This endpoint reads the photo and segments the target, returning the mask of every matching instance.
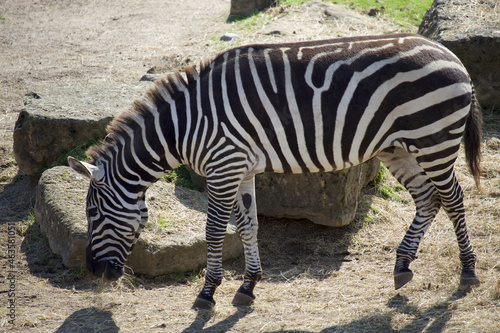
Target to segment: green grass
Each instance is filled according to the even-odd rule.
[[[404,25],[409,25],[418,26],[420,23],[424,14],[430,7],[433,1],[434,0],[418,0],[414,1],[402,0],[325,0],[328,2],[343,5],[359,11],[368,11],[372,9],[376,9],[380,11],[380,15],[394,20],[398,23]],[[286,5],[301,4],[310,0],[282,0],[279,4]]]
[[[0,14],[0,20],[5,20],[5,18],[2,14],[1,12]]]
[[[163,178],[163,180],[191,189],[196,189],[196,188],[191,179],[191,177],[188,170],[186,166],[182,165],[177,168],[171,171],[167,172],[167,173]]]
[[[28,214],[18,226],[18,234],[23,237],[25,237],[27,234],[29,228],[33,227],[36,221],[35,220],[35,216],[33,210],[30,210],[30,212]]]
[[[402,185],[398,183],[393,186],[388,182],[388,178],[392,176],[390,172],[385,165],[381,163],[380,171],[377,175],[373,180],[373,182],[377,190],[377,196],[378,196],[384,199],[388,199],[393,201],[397,201],[406,202],[399,194],[401,192],[406,190]]]
[[[181,225],[189,223],[189,221],[185,220],[176,220],[169,218],[160,218],[158,221],[158,230],[160,231],[165,228],[170,228],[174,227],[178,225]]]
[[[86,161],[91,158],[85,152],[92,146],[101,144],[104,138],[99,139],[92,139],[86,142],[75,147],[69,149],[63,152],[57,161],[57,165],[68,165],[67,161],[68,155],[82,161]]]

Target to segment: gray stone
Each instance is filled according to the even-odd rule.
[[[148,203],[150,215],[149,221],[126,264],[136,273],[152,277],[170,273],[194,270],[206,264],[206,254],[205,229],[207,197],[202,193],[184,188],[177,187],[172,184],[159,181],[148,190],[146,197]],[[85,250],[87,227],[85,212],[85,199],[88,186],[88,181],[68,167],[58,166],[45,171],[40,178],[36,196],[35,217],[42,231],[47,237],[51,251],[62,256],[63,264],[70,268],[85,267]],[[223,260],[234,258],[242,254],[243,250],[233,219],[228,227],[223,250]],[[169,224],[159,231],[163,218],[168,218]]]
[[[442,44],[456,54],[468,70],[474,83],[479,101],[484,106],[500,106],[500,21],[497,1],[491,0],[472,1],[468,0],[435,0],[431,7],[425,15],[419,29],[419,33]]]
[[[261,215],[279,218],[283,217],[296,219],[305,218],[317,224],[335,227],[339,227],[347,225],[354,220],[361,190],[370,181],[375,177],[379,170],[380,162],[376,158],[366,163],[337,172],[302,174],[293,175],[265,173],[257,176],[256,183],[257,212]]]
[[[239,38],[240,37],[236,34],[232,33],[227,33],[223,35],[220,38],[221,41],[231,41],[231,40]]]
[[[158,74],[146,73],[148,74],[144,74],[140,79],[140,81],[146,81],[153,82],[165,76],[164,74]]]
[[[15,157],[21,172],[28,175],[38,176],[45,169],[54,165],[62,153],[90,140],[104,137],[106,133],[106,127],[116,114],[131,106],[132,101],[141,97],[149,83],[127,84],[122,84],[102,82],[103,83],[40,83],[32,87],[32,92],[26,95],[24,107],[18,116],[13,135]]]
[[[256,192],[257,210],[259,215],[279,218],[308,219],[317,224],[338,227],[345,226],[354,220],[361,190],[377,175],[380,165],[379,160],[375,158],[363,164],[337,172],[298,174],[286,174],[264,173],[256,176]],[[206,180],[189,169],[193,184],[200,190],[205,190]]]

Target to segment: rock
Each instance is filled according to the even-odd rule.
[[[500,150],[500,139],[496,138],[497,137],[493,137],[486,141],[486,147],[487,147],[492,150],[496,150],[494,151]]]
[[[484,106],[500,106],[500,25],[497,0],[483,0],[472,3],[468,0],[435,0],[425,15],[418,31],[422,35],[439,42],[456,54],[468,70],[474,83],[480,104]]]
[[[317,224],[335,227],[339,227],[347,225],[354,220],[356,212],[361,189],[377,175],[380,164],[377,158],[366,163],[337,172],[302,174],[293,175],[285,174],[275,174],[267,173],[257,176],[256,183],[256,196],[258,213],[261,215],[279,218],[283,217],[297,219],[305,218]]]
[[[298,7],[292,6],[280,13],[281,8],[276,10],[275,18],[266,23],[258,32],[258,34],[273,37],[272,42],[283,42],[280,37],[297,35],[298,36],[307,35],[311,26],[315,26],[317,33],[316,39],[323,39],[356,35],[381,34],[397,30],[396,26],[390,26],[388,23],[381,25],[379,19],[367,16],[353,10],[346,9],[345,7],[328,2],[316,0],[312,0],[304,3]],[[300,20],[301,24],[297,24],[297,16],[300,16]]]
[[[223,35],[220,38],[221,41],[231,41],[231,40],[239,38],[240,37],[236,34],[232,33],[227,33]]]
[[[359,24],[366,23],[366,17],[355,11],[347,9],[343,6],[333,4],[328,2],[324,2],[316,0],[313,0],[304,5],[310,10],[314,10],[319,12],[323,12],[325,19],[327,22],[332,20],[336,21],[335,24]]]
[[[160,74],[146,73],[148,74],[144,74],[140,79],[140,81],[146,81],[153,82],[165,76],[164,74]]]
[[[317,224],[338,227],[344,226],[352,222],[355,216],[361,189],[365,186],[377,175],[380,165],[379,159],[374,158],[366,163],[334,173],[284,174],[264,173],[256,176],[256,192],[257,210],[259,215],[279,218],[308,219]],[[204,178],[196,174],[188,168],[194,184],[199,190],[205,190],[206,182]]]
[[[376,8],[373,8],[371,9],[367,12],[368,17],[369,16],[374,17],[379,16],[380,12],[380,10]]]
[[[245,17],[271,6],[277,2],[274,0],[231,0],[230,17],[234,16]]]
[[[207,198],[203,193],[175,186],[172,184],[160,181],[153,185],[146,194],[150,215],[149,222],[140,237],[127,263],[134,273],[152,277],[170,273],[194,270],[206,264],[206,254],[205,229]],[[42,231],[47,237],[51,250],[62,257],[64,265],[70,268],[85,267],[85,253],[87,226],[85,214],[85,201],[88,181],[68,167],[58,166],[45,171],[40,178],[36,196],[35,217]],[[233,219],[228,227],[224,245],[223,259],[235,258],[244,252]]]
[[[67,167],[57,167],[45,171],[40,179],[38,184],[34,212],[36,222],[40,224],[40,229],[47,237],[52,252],[62,256],[63,262],[66,266],[72,268],[81,267],[85,267],[85,250],[87,227],[86,227],[85,204],[85,200],[88,183],[81,178],[76,180],[75,174]]]
[[[28,175],[39,176],[43,169],[53,166],[63,152],[90,140],[104,137],[106,133],[106,127],[116,114],[129,107],[134,99],[140,98],[146,89],[148,83],[132,84],[102,83],[42,83],[35,85],[25,98],[25,105],[18,117],[13,134],[14,144],[14,152],[20,171]]]

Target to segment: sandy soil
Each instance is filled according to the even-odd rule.
[[[393,291],[392,271],[396,248],[413,216],[413,206],[406,203],[409,195],[402,193],[403,200],[383,200],[373,195],[373,189],[368,190],[362,202],[358,220],[346,228],[331,229],[302,221],[261,219],[260,241],[265,277],[257,288],[257,303],[251,308],[234,308],[229,303],[240,284],[243,262],[241,258],[225,264],[225,280],[216,295],[218,303],[213,313],[197,312],[189,308],[202,285],[202,272],[160,278],[151,280],[130,276],[115,284],[106,285],[92,279],[83,272],[64,269],[59,258],[51,254],[47,244],[30,215],[34,200],[35,182],[17,171],[12,150],[12,131],[25,94],[30,91],[30,85],[38,81],[135,82],[146,72],[163,72],[213,55],[224,48],[244,42],[306,39],[330,36],[390,32],[400,29],[387,22],[357,15],[343,20],[333,20],[320,5],[270,10],[265,22],[257,20],[251,28],[239,27],[236,32],[243,37],[227,45],[217,40],[224,32],[233,32],[235,26],[226,22],[230,0],[176,1],[154,0],[125,0],[121,1],[3,0],[0,4],[0,14],[6,19],[0,20],[0,236],[0,330],[8,329],[17,332],[278,332],[387,332],[394,331],[417,332],[497,332],[500,319],[500,266],[498,212],[500,151],[492,145],[486,149],[485,182],[483,194],[474,189],[461,157],[457,168],[467,194],[471,236],[479,256],[478,273],[483,282],[482,286],[468,293],[457,291],[459,272],[458,252],[452,228],[444,214],[440,214],[421,247],[419,258],[412,266],[416,274],[414,280],[401,291]],[[489,113],[487,139],[498,136],[498,114]],[[15,299],[15,320],[13,326],[9,321],[9,299]],[[8,242],[15,242],[15,260],[9,263]],[[15,237],[9,238],[9,230],[15,230]]]

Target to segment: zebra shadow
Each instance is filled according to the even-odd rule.
[[[253,312],[253,308],[243,307],[236,307],[237,311],[223,320],[209,327],[204,328],[207,323],[213,318],[213,310],[198,310],[196,318],[190,326],[182,331],[182,333],[211,332],[215,332],[219,333],[223,332],[227,332],[231,330],[237,322],[247,315]]]
[[[87,332],[93,332],[112,333],[119,332],[119,328],[114,321],[112,317],[112,312],[91,307],[76,311],[67,318],[64,322],[55,332],[60,333]]]
[[[358,212],[359,217],[349,225],[339,228],[334,228],[315,224],[308,220],[275,219],[267,217],[259,217],[259,245],[265,279],[282,283],[298,275],[305,275],[309,278],[321,280],[329,277],[331,273],[340,270],[343,263],[358,259],[356,254],[350,252],[349,248],[356,234],[363,226],[363,218],[366,214],[361,208]]]
[[[420,311],[417,305],[412,305],[407,297],[398,294],[388,300],[387,305],[388,310],[382,313],[378,312],[372,315],[368,315],[344,325],[337,325],[325,328],[319,333],[342,332],[411,332],[433,332],[437,333],[446,331],[446,325],[453,315],[455,309],[454,302],[466,296],[468,292],[466,291],[457,290],[447,299],[434,305],[425,311]],[[394,329],[390,322],[400,314],[410,315],[413,319],[406,325],[400,329]],[[289,331],[269,331],[269,333],[284,333]],[[313,333],[309,331],[293,331],[297,333]]]

